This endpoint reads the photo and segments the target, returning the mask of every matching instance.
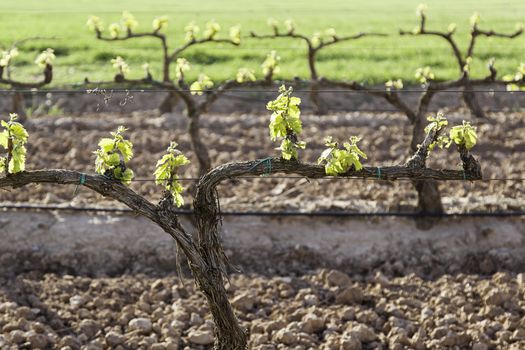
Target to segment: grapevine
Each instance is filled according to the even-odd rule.
[[[95,32],[97,39],[107,41],[118,41],[127,40],[135,38],[148,37],[154,38],[159,40],[161,45],[163,56],[162,66],[163,68],[163,82],[171,82],[170,67],[172,63],[176,61],[185,50],[192,46],[208,43],[225,43],[238,46],[241,42],[241,28],[238,24],[229,29],[229,38],[218,38],[221,27],[216,21],[209,21],[204,29],[202,37],[199,37],[200,29],[195,22],[191,22],[184,27],[185,35],[184,41],[181,45],[170,52],[167,41],[167,37],[162,31],[168,27],[169,22],[166,16],[154,18],[151,24],[151,31],[138,32],[134,31],[139,27],[139,23],[129,11],[123,11],[120,22],[108,25],[107,34],[102,19],[96,16],[89,17],[86,23],[89,30]]]
[[[12,80],[4,78],[4,73],[11,64],[14,59],[19,55],[19,51],[15,46],[10,49],[2,52],[0,59],[0,83],[8,84],[13,86],[22,87],[29,87],[33,86],[40,87],[35,85],[41,85],[49,83],[51,78],[45,77],[44,82],[40,83],[25,83]],[[47,74],[46,71],[51,70],[53,62],[56,58],[55,54],[53,49],[49,48],[41,52],[36,58],[34,62],[36,64],[40,67],[44,69],[45,74]]]
[[[53,49],[48,48],[39,54],[34,61],[36,65],[43,69],[42,73],[43,77],[40,81],[32,82],[26,82],[13,79],[10,75],[9,69],[12,65],[14,60],[19,54],[19,50],[14,46],[9,49],[2,52],[0,56],[0,84],[8,85],[14,91],[11,110],[15,112],[19,117],[21,122],[24,122],[26,115],[24,96],[20,93],[15,91],[18,89],[35,89],[51,83],[53,76],[53,63],[56,57]]]
[[[217,85],[204,73],[200,73],[197,79],[189,85],[186,79],[186,73],[192,69],[190,62],[181,56],[175,62],[175,73],[177,80],[172,82],[164,82],[155,80],[151,75],[148,64],[143,64],[142,68],[145,72],[145,78],[138,80],[127,79],[126,74],[130,72],[131,68],[120,55],[110,61],[117,72],[112,82],[131,84],[146,83],[163,88],[179,96],[186,106],[186,115],[189,119],[189,131],[192,147],[197,157],[200,170],[200,174],[204,174],[211,166],[211,160],[208,154],[207,148],[200,136],[200,125],[199,119],[218,98],[227,91],[234,88],[244,86],[265,86],[271,84],[274,72],[278,71],[278,55],[274,52],[270,52],[261,67],[265,78],[257,80],[255,72],[248,68],[240,68],[235,78]],[[289,151],[293,153],[293,145],[286,141],[283,146]],[[193,95],[203,96],[203,98],[197,98]],[[302,142],[296,145],[301,146]]]
[[[477,80],[470,77],[470,70],[473,60],[475,47],[479,37],[493,37],[513,39],[519,36],[523,33],[523,27],[518,25],[515,31],[510,33],[500,33],[493,30],[486,30],[480,29],[481,18],[478,13],[474,13],[470,18],[469,42],[466,50],[461,51],[454,37],[457,27],[455,23],[450,23],[446,31],[429,30],[426,25],[427,19],[426,14],[427,6],[423,4],[417,7],[416,15],[419,20],[419,25],[411,31],[400,30],[400,35],[406,35],[421,36],[425,35],[438,37],[443,39],[449,44],[456,59],[460,76],[454,87],[463,87],[463,98],[466,104],[473,114],[480,118],[486,118],[485,114],[478,102],[475,95],[472,91],[472,86],[490,83],[501,85],[505,84],[509,89],[516,89],[520,84],[524,84],[523,77],[515,76],[514,79],[505,76],[503,80],[497,80],[497,72],[495,68],[493,58],[488,64],[490,73],[486,78]],[[424,85],[435,77],[429,67],[419,68],[416,74],[416,78]]]
[[[268,20],[273,33],[261,35],[251,32],[252,38],[290,38],[304,41],[308,48],[308,61],[310,69],[310,96],[319,113],[323,111],[323,105],[318,95],[319,89],[324,86],[333,86],[364,91],[384,99],[407,116],[413,128],[412,133],[411,148],[413,152],[417,150],[424,134],[425,120],[431,102],[436,93],[453,88],[462,88],[464,100],[475,116],[484,115],[472,91],[473,87],[491,83],[502,85],[514,90],[525,84],[521,71],[503,80],[497,78],[497,73],[493,60],[489,61],[489,74],[485,77],[475,80],[470,76],[475,45],[479,37],[515,38],[523,32],[522,27],[510,34],[481,30],[479,16],[473,16],[471,23],[470,41],[466,50],[462,53],[455,39],[457,25],[451,23],[445,31],[437,31],[426,29],[426,6],[419,6],[416,12],[419,19],[419,25],[412,31],[400,31],[400,35],[429,35],[443,38],[450,46],[458,63],[459,78],[441,83],[429,66],[420,67],[416,72],[416,78],[422,85],[422,92],[416,105],[404,100],[399,93],[403,91],[403,82],[399,79],[392,79],[386,82],[383,91],[371,88],[357,82],[335,82],[319,77],[315,65],[316,54],[322,49],[342,41],[356,39],[369,35],[384,35],[373,33],[361,33],[351,36],[342,36],[332,27],[311,36],[300,34],[292,20],[287,20],[281,23],[275,20]],[[164,88],[180,98],[186,105],[187,114],[190,119],[190,132],[193,148],[197,156],[201,175],[211,168],[211,160],[199,134],[199,118],[224,91],[240,86],[255,86],[259,84],[270,84],[274,75],[279,71],[277,53],[271,51],[263,64],[264,80],[259,81],[253,72],[246,68],[241,68],[234,79],[221,84],[213,85],[211,79],[201,73],[195,82],[186,83],[185,74],[190,68],[188,61],[183,59],[180,54],[191,45],[212,41],[220,42],[220,25],[212,21],[202,31],[195,22],[185,26],[186,43],[170,54],[167,49],[166,38],[160,31],[151,33],[136,33],[126,28],[114,39],[107,39],[99,33],[97,37],[103,40],[126,40],[134,37],[151,36],[159,38],[163,46],[165,62],[176,61],[176,80],[172,82],[165,74],[162,82],[155,81],[147,68],[145,79],[135,80],[124,79],[119,81],[126,83],[145,83]],[[296,140],[297,134],[292,132],[289,136],[279,136],[282,140],[279,148],[283,159],[297,159],[299,149],[306,145]],[[437,188],[431,192],[438,195],[421,207],[422,212],[443,212]],[[239,42],[233,38],[240,34],[240,28],[231,28],[229,41],[232,45]],[[445,145],[449,141],[442,135],[430,147]],[[96,31],[101,24],[96,21],[91,21],[91,26]],[[418,189],[419,198],[428,197],[428,193]],[[203,95],[200,101],[194,99],[192,94]]]
[[[318,92],[318,84],[320,77],[317,70],[316,61],[318,52],[323,49],[342,42],[359,39],[368,36],[384,36],[384,34],[378,33],[368,33],[362,32],[352,35],[341,36],[336,33],[335,29],[331,27],[324,30],[324,32],[317,32],[310,36],[303,34],[297,33],[294,22],[290,19],[284,21],[284,31],[281,30],[281,24],[276,20],[271,18],[266,22],[272,28],[272,34],[258,34],[252,31],[249,35],[253,38],[262,39],[267,39],[290,38],[303,41],[307,47],[307,55],[308,65],[310,72],[310,98],[316,107],[316,112],[323,115],[326,111],[326,107],[319,97]]]
[[[207,43],[224,43],[236,46],[241,43],[241,28],[238,24],[230,28],[228,38],[221,38],[221,26],[215,21],[208,22],[202,31],[195,22],[191,22],[184,27],[185,35],[184,42],[175,49],[169,50],[167,36],[161,31],[169,25],[166,17],[158,17],[152,21],[152,31],[139,32],[135,31],[140,25],[129,12],[124,12],[120,22],[111,24],[108,29],[109,35],[105,30],[104,24],[100,18],[93,16],[89,18],[86,24],[90,30],[95,32],[97,39],[107,41],[122,41],[136,38],[149,37],[160,41],[162,52],[162,80],[157,80],[152,76],[149,63],[145,63],[141,66],[145,73],[144,79],[131,79],[127,77],[132,68],[127,64],[122,56],[115,57],[111,62],[116,72],[112,82],[91,82],[86,77],[85,84],[95,84],[99,85],[116,83],[142,86],[147,85],[166,90],[169,93],[159,108],[161,113],[171,112],[177,102],[182,101],[186,108],[186,115],[189,119],[189,131],[192,147],[196,155],[200,169],[198,173],[203,174],[212,167],[207,148],[200,135],[200,117],[222,94],[230,89],[241,86],[248,86],[267,85],[271,84],[273,74],[278,70],[276,53],[269,55],[275,62],[266,61],[264,69],[264,80],[257,80],[254,73],[247,68],[241,68],[234,80],[230,80],[216,86],[205,73],[200,73],[195,81],[188,85],[185,75],[191,68],[191,64],[181,55],[190,47]],[[170,76],[174,70],[175,80]],[[194,95],[202,96],[202,98],[192,96]]]
[[[426,156],[420,156],[418,162],[426,160],[427,153],[436,146],[443,147],[450,144],[451,136],[439,135],[422,149],[419,147],[423,140],[426,116],[431,102],[436,93],[454,88],[462,88],[464,101],[474,116],[485,117],[484,111],[479,105],[473,92],[473,87],[491,84],[507,86],[508,90],[516,90],[525,85],[525,80],[520,67],[516,74],[506,76],[502,79],[498,79],[498,73],[494,65],[494,60],[490,60],[488,64],[488,73],[484,78],[475,79],[470,76],[475,45],[479,37],[494,37],[510,39],[516,38],[523,33],[523,27],[519,26],[513,33],[499,33],[492,30],[483,30],[479,28],[480,19],[478,15],[473,16],[471,21],[470,40],[467,48],[463,53],[459,48],[454,37],[456,33],[456,25],[452,23],[448,27],[446,31],[427,30],[425,13],[427,6],[418,6],[416,13],[419,19],[419,25],[414,29],[409,31],[401,30],[400,35],[425,35],[434,36],[444,39],[451,47],[457,62],[459,75],[458,79],[447,81],[438,81],[430,67],[421,67],[416,72],[416,78],[422,85],[422,90],[417,103],[413,105],[410,101],[405,101],[399,93],[403,88],[402,81],[393,79],[386,82],[384,91],[379,91],[356,81],[345,82],[320,79],[319,85],[325,87],[335,87],[360,91],[365,91],[371,95],[381,98],[406,115],[412,126],[412,133],[411,148],[412,152],[424,152]],[[419,209],[423,212],[442,213],[443,209],[436,181],[429,180],[413,182],[418,192]],[[473,138],[472,129],[467,130],[469,140],[460,141],[459,147],[462,151],[462,158],[469,162],[467,144],[472,145]],[[478,172],[476,167],[472,166],[470,170],[474,173]],[[455,129],[454,133],[463,130],[463,126]]]

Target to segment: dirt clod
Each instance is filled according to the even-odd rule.
[[[443,276],[434,280],[425,280],[412,275],[392,278],[381,286],[376,275],[344,278],[344,290],[360,291],[361,302],[342,306],[336,300],[336,292],[342,288],[326,282],[326,276],[346,275],[326,270],[311,273],[289,277],[268,277],[257,275],[233,275],[228,289],[230,300],[237,300],[236,312],[243,327],[250,329],[250,349],[320,349],[324,350],[413,349],[419,350],[449,348],[482,350],[491,349],[521,349],[525,347],[525,317],[525,287],[516,275],[500,272],[490,276],[460,274]],[[5,348],[128,349],[210,349],[214,341],[214,327],[205,298],[187,281],[183,287],[175,277],[149,277],[145,275],[127,275],[112,278],[104,277],[91,278],[76,276],[30,273],[17,276],[14,280],[0,279],[0,344]],[[305,306],[305,296],[316,301],[316,305]]]

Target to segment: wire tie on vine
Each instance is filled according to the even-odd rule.
[[[80,177],[79,184],[77,184],[74,191],[73,196],[74,197],[78,194],[79,186],[84,185],[86,181],[86,174],[82,173],[81,173]]]
[[[265,173],[262,175],[268,176],[272,171],[272,157],[268,157],[258,161],[249,169],[250,171],[256,169],[259,165],[264,164],[265,164]]]
[[[463,169],[463,180],[467,180],[467,176],[465,171]]]
[[[377,177],[379,181],[381,178],[381,167],[377,167]]]

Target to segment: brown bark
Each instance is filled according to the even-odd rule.
[[[201,176],[211,169],[211,160],[205,143],[204,143],[200,134],[200,113],[196,111],[188,112],[189,122],[189,132],[192,148],[196,156],[198,162],[199,170],[199,176]]]
[[[214,350],[243,350],[247,349],[248,336],[246,331],[241,328],[235,315],[232,307],[228,299],[224,285],[224,277],[222,273],[213,266],[209,266],[205,274],[199,277],[194,270],[195,277],[198,281],[198,285],[205,295],[213,317],[215,325],[215,339]]]
[[[416,218],[416,226],[422,230],[427,230],[433,227],[439,219],[438,217],[433,217],[430,215],[437,215],[442,214],[444,210],[441,199],[438,182],[434,180],[415,180],[413,184],[418,194],[418,210],[421,214],[425,214],[420,218]]]
[[[444,209],[439,189],[439,185],[437,181],[431,179],[429,180],[417,180],[412,182],[418,194],[418,201],[417,206],[419,213],[426,214],[438,215],[444,213]],[[412,131],[411,148],[412,152],[418,153],[418,148],[425,151],[425,156],[420,166],[426,167],[426,158],[428,154],[428,144],[423,143],[425,123],[426,106],[422,108],[421,107],[418,115],[414,121]],[[427,218],[416,219],[416,224],[419,229],[430,229],[438,220],[438,218]],[[417,146],[421,144],[421,149]],[[430,97],[428,101],[430,103]]]
[[[175,93],[170,92],[164,99],[159,107],[159,111],[161,114],[173,112],[179,101],[179,96]]]
[[[316,80],[312,80],[310,87],[309,97],[311,101],[315,107],[314,112],[318,115],[324,115],[328,112],[327,111],[326,103],[325,103],[320,95],[319,90],[319,82]]]
[[[466,85],[462,94],[462,96],[464,101],[466,105],[474,116],[481,119],[486,119],[487,117],[477,98],[476,93],[475,93],[470,85]]]
[[[16,113],[19,117],[18,121],[22,123],[22,124],[26,122],[27,118],[27,115],[25,105],[25,99],[23,93],[19,92],[15,90],[12,96],[12,113]]]

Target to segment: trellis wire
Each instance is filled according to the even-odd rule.
[[[495,212],[474,212],[452,213],[429,213],[407,212],[355,212],[333,211],[304,212],[298,211],[222,211],[221,216],[254,216],[277,217],[375,217],[404,217],[413,218],[436,217],[518,217],[525,216],[525,211]],[[0,205],[0,211],[28,210],[55,211],[94,212],[135,213],[132,209],[124,208],[87,207],[52,205],[39,205],[26,204],[22,205]],[[177,209],[172,212],[178,215],[185,215],[190,216],[194,214],[193,210],[185,209]]]
[[[288,175],[262,175],[260,176],[243,176],[235,177],[232,181],[243,179],[249,180],[252,179],[261,179],[265,180],[280,179],[306,179],[310,181],[317,180],[323,180],[334,181],[341,180],[352,181],[350,180],[359,181],[368,181],[389,182],[393,181],[400,182],[411,182],[418,179],[401,178],[393,179],[378,178],[373,176],[367,177],[335,176],[331,176],[312,178],[304,176]],[[503,182],[507,181],[512,182],[524,182],[525,178],[488,178],[484,179],[444,179],[439,181],[451,182],[449,181],[458,182],[470,182],[468,183],[477,182]],[[140,182],[144,183],[149,182],[156,182],[157,180],[153,178],[137,178],[129,180],[131,182]],[[199,181],[200,177],[181,177],[176,179],[179,181]],[[104,179],[108,181],[120,182],[120,180]]]
[[[81,93],[97,95],[102,95],[105,93],[162,93],[177,92],[177,90],[163,89],[151,89],[147,88],[141,89],[132,89],[93,87],[95,88],[78,90],[68,89],[17,89],[0,89],[0,93],[9,94],[15,93],[32,94],[77,94]],[[357,90],[340,88],[342,89],[319,89],[315,90],[309,89],[295,89],[294,92],[299,93],[307,93],[311,92],[324,93],[354,93],[367,94],[375,92],[385,92],[385,89],[375,89]],[[464,93],[464,90],[442,90],[438,89],[420,90],[415,89],[413,90],[405,89],[407,90],[396,90],[396,93],[421,93],[427,91],[432,91],[438,93]],[[228,93],[276,93],[276,89],[231,89]],[[474,93],[501,93],[516,94],[525,93],[525,91],[512,91],[487,89],[489,90],[476,90],[468,91]],[[212,93],[217,90],[201,90],[179,89],[180,92],[197,92]]]

